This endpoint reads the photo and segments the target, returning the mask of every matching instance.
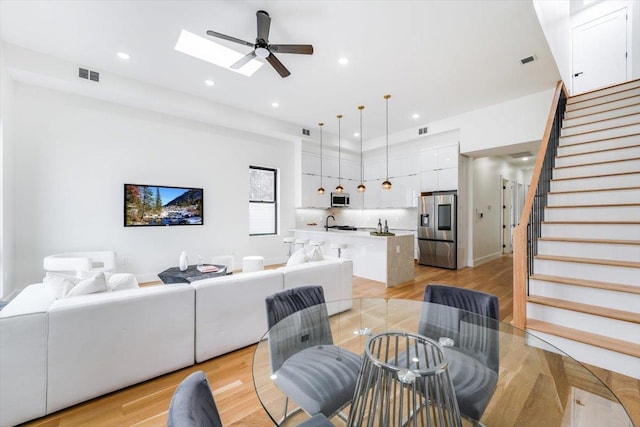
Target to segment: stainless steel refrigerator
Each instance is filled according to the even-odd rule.
[[[457,211],[456,202],[457,196],[456,192],[435,192],[431,193],[421,193],[418,216],[418,232],[419,264],[452,269],[457,269]]]

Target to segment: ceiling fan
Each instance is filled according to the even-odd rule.
[[[253,47],[254,50],[230,66],[233,69],[239,69],[256,57],[266,59],[279,74],[284,78],[291,74],[287,68],[275,57],[274,52],[281,53],[304,54],[310,55],[313,54],[313,45],[285,44],[269,44],[269,34],[271,19],[269,15],[266,11],[259,10],[256,14],[257,18],[257,35],[255,43],[248,42],[237,38],[212,31],[207,31],[208,35],[241,44]]]

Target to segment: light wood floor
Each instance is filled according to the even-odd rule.
[[[254,392],[251,370],[254,345],[236,351],[104,396],[31,422],[26,426],[164,426],[170,401],[176,386],[190,373],[197,370],[205,371],[209,379],[224,426],[267,426],[272,425],[261,406]],[[453,271],[416,265],[414,281],[392,288],[385,288],[383,284],[365,279],[354,277],[354,297],[382,297],[421,300],[424,287],[426,283],[441,283],[466,287],[489,292],[498,296],[500,301],[500,317],[504,322],[512,319],[512,259],[508,255],[478,267]],[[635,424],[640,427],[640,381],[615,373],[590,366],[597,376],[614,391],[627,409]],[[489,425],[518,425],[517,416],[511,415],[508,420],[499,417]],[[538,425],[555,425],[544,422]],[[505,409],[498,414],[506,414]]]

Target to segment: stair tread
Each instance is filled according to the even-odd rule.
[[[562,129],[570,129],[575,127],[584,126],[591,124],[604,122],[606,121],[615,120],[621,118],[633,116],[639,116],[640,119],[640,113],[636,112],[631,113],[618,116],[611,117],[593,121],[581,124],[578,124],[570,126],[563,126]],[[615,126],[608,128],[596,129],[577,133],[569,135],[564,136],[569,136],[580,135],[597,131],[611,129],[620,126]],[[631,125],[640,123],[640,122],[636,122],[627,124],[623,125],[619,125],[622,126]]]
[[[640,144],[634,144],[620,147],[615,147],[604,149],[576,153],[561,155],[557,155],[555,159],[560,159],[567,158],[584,155],[591,154],[601,153],[626,149],[640,147]]]
[[[556,276],[539,274],[534,274],[529,277],[532,279],[549,282],[595,288],[606,290],[636,294],[640,294],[640,286],[604,282]]]
[[[632,158],[619,159],[596,162],[573,165],[563,166],[558,166],[554,167],[554,170],[571,168],[589,166],[605,164],[610,163],[618,163],[627,161],[631,161],[640,160],[640,157],[630,157]]]
[[[583,132],[573,134],[569,135],[561,136],[560,139],[564,139],[582,135],[590,134],[591,133],[609,131],[616,129],[635,126],[639,124],[640,124],[640,122],[635,123],[625,124],[614,126],[608,127],[600,129],[591,130]]]
[[[602,174],[586,176],[574,177],[558,178],[554,178],[550,181],[561,181],[574,180],[583,179],[598,178],[602,178],[618,176],[640,174],[640,171],[635,171],[633,172],[623,172],[607,174]]]
[[[575,119],[587,117],[587,116],[599,114],[613,111],[626,108],[633,107],[640,105],[640,97],[638,97],[639,102],[622,106],[611,108],[601,110],[593,113],[585,114],[578,116],[565,119],[565,121],[575,120]],[[569,127],[577,126],[579,125],[574,125],[572,126],[566,126]],[[634,97],[629,97],[627,98],[622,98],[625,99],[632,98]],[[592,122],[587,122],[590,123],[596,122],[598,121],[594,121]],[[573,111],[578,111],[579,109],[575,110]],[[604,104],[599,104],[602,105],[606,105]],[[614,102],[616,101],[612,101],[610,102]]]
[[[621,138],[625,138],[631,136],[635,136],[640,135],[640,133],[631,133],[629,134],[616,136],[612,137],[608,137],[585,141],[570,143],[563,143],[558,146],[561,147],[565,147],[574,146],[582,144],[586,144],[610,140]],[[566,138],[568,137],[560,137],[560,139]]]
[[[575,238],[559,237],[541,237],[537,239],[540,241],[560,241],[564,242],[587,243],[610,244],[637,245],[640,245],[640,240],[623,240],[601,239]]]
[[[601,188],[591,189],[590,188],[586,189],[573,190],[559,191],[549,191],[548,193],[549,195],[556,194],[579,193],[596,192],[614,191],[633,190],[640,189],[640,186],[629,186],[627,187]]]
[[[547,209],[568,208],[577,208],[600,207],[631,207],[640,206],[640,203],[622,203],[618,204],[600,204],[578,205],[552,205],[546,206]],[[594,189],[590,191],[595,191]],[[558,192],[557,194],[562,194]]]
[[[569,104],[584,101],[576,101],[576,99],[588,94],[593,94],[616,88],[621,89],[611,93],[619,93],[638,88],[637,87],[633,87],[625,89],[622,89],[622,86],[632,86],[637,83],[640,82],[640,78],[636,78],[622,82],[613,84],[603,87],[572,95],[573,96],[568,97],[567,102]],[[600,96],[607,96],[611,94],[605,94]]]
[[[539,254],[534,257],[535,259],[557,261],[580,263],[587,264],[606,265],[622,267],[635,268],[640,268],[640,262],[627,261],[611,260],[606,260],[594,258],[588,258],[572,257],[552,255],[543,255]]]
[[[599,306],[587,304],[566,300],[554,298],[535,295],[530,295],[526,298],[528,302],[540,304],[563,309],[609,318],[624,321],[640,324],[640,313],[636,313]]]
[[[571,340],[617,352],[635,357],[640,357],[640,345],[626,341],[575,329],[550,323],[535,319],[527,319],[526,324],[526,328],[546,333]]]
[[[640,221],[542,221],[542,224],[566,224],[587,225],[587,224],[594,225],[640,225]]]
[[[612,104],[618,102],[623,102],[628,100],[637,98],[640,99],[640,95],[630,95],[624,97],[592,105],[578,106],[578,108],[568,108],[576,105],[576,103],[567,105],[566,113],[570,113],[575,116],[568,118],[571,119],[583,117],[600,112],[581,114],[582,110],[604,106],[606,108],[608,104]],[[600,110],[603,111],[609,111],[618,108],[624,108],[622,107],[616,107],[614,108],[609,108],[606,110]],[[583,100],[578,102],[584,102]]]

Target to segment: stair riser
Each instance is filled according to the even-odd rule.
[[[571,119],[565,118],[563,121],[563,127],[568,129],[587,124],[620,117],[636,113],[640,113],[640,97],[638,97],[638,103],[626,106],[622,108],[605,110],[601,112],[578,117]]]
[[[558,146],[557,156],[562,156],[585,153],[631,146],[638,145],[640,142],[640,134],[638,135],[632,135],[619,138],[608,139],[604,140],[580,144]]]
[[[587,123],[580,125],[568,127],[564,127],[561,130],[561,136],[568,136],[575,135],[587,132],[593,132],[620,126],[636,124],[640,123],[640,116],[637,114],[634,114],[625,116],[612,118],[604,120]]]
[[[637,158],[640,158],[640,145],[635,146],[606,151],[572,155],[564,157],[557,157],[555,161],[555,166],[558,167],[570,166],[595,163],[599,162]]]
[[[636,174],[615,175],[609,176],[585,178],[568,180],[552,180],[550,186],[551,192],[572,191],[587,189],[602,189],[619,188],[637,186],[640,181],[640,173],[634,173]]]
[[[546,322],[613,338],[626,341],[633,343],[640,344],[640,325],[629,322],[594,315],[538,304],[527,302],[527,318],[540,320]]]
[[[548,206],[569,206],[613,204],[634,203],[640,203],[640,188],[634,188],[632,189],[621,189],[606,191],[592,191],[569,193],[552,193],[548,194]]]
[[[578,166],[562,168],[555,168],[553,171],[553,179],[587,177],[587,176],[606,175],[617,173],[637,172],[640,171],[640,159],[632,159],[634,160],[629,160],[591,165]]]
[[[638,358],[597,347],[533,330],[527,331],[561,350],[576,360],[596,366],[634,378],[640,379],[640,359]]]
[[[640,124],[634,124],[625,126],[591,132],[583,134],[568,136],[562,136],[559,141],[559,145],[563,145],[587,142],[635,134],[640,132]]]
[[[640,313],[640,294],[634,294],[582,286],[578,286],[549,282],[534,279],[530,279],[529,284],[529,291],[530,295],[541,296],[603,307],[635,313]]]
[[[567,104],[570,105],[582,102],[586,100],[603,97],[609,95],[627,91],[631,90],[635,88],[640,88],[640,81],[636,80],[628,82],[622,84],[596,90],[570,97],[567,101]]]
[[[640,96],[640,88],[635,88],[629,90],[612,93],[608,95],[604,96],[596,97],[586,100],[580,101],[574,98],[568,99],[566,111],[573,111],[606,103],[630,97]]]
[[[534,259],[534,273],[539,274],[586,280],[608,282],[615,281],[615,283],[640,286],[640,268],[636,268],[606,265],[593,264],[551,260]]]
[[[637,240],[640,240],[640,225],[636,224],[631,225],[625,224],[542,224],[542,236],[549,237],[567,237],[593,239]]]
[[[545,209],[545,221],[637,221],[640,216],[640,206],[617,206],[615,207],[591,207],[569,208],[549,208]]]
[[[571,257],[600,259],[636,262],[640,259],[640,245],[578,242],[548,241],[538,241],[538,254],[542,255],[571,256]],[[640,310],[640,295],[638,307]]]
[[[566,120],[572,120],[581,117],[586,117],[610,110],[613,110],[630,106],[640,102],[640,96],[628,96],[615,101],[603,104],[600,104],[589,107],[565,111],[564,118]]]

